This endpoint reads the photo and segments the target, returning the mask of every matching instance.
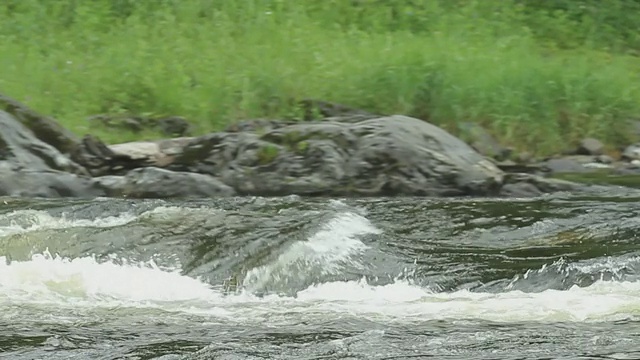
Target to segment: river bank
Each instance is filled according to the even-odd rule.
[[[585,139],[573,155],[539,161],[522,155],[514,161],[507,148],[501,147],[480,127],[467,123],[468,136],[473,140],[470,145],[443,129],[426,121],[402,115],[378,115],[327,102],[306,100],[305,105],[323,118],[308,121],[250,120],[234,124],[223,131],[192,137],[177,137],[154,141],[107,144],[91,134],[78,138],[52,118],[40,114],[12,98],[1,95],[0,124],[3,130],[0,134],[0,195],[31,197],[95,197],[174,198],[243,196],[282,196],[291,195],[314,196],[490,196],[525,197],[560,191],[591,192],[598,190],[586,185],[550,178],[549,174],[586,173],[594,169],[610,169],[612,174],[640,174],[635,144],[618,159],[604,154],[604,145],[593,139]]]
[[[299,99],[323,99],[381,115],[401,114],[428,121],[460,137],[459,122],[479,123],[503,145],[539,156],[550,156],[575,147],[584,138],[595,137],[606,144],[610,153],[639,139],[632,134],[633,121],[640,116],[640,87],[637,56],[638,41],[636,21],[627,15],[637,13],[635,1],[615,0],[605,7],[599,1],[560,2],[467,0],[463,1],[382,2],[377,0],[316,3],[284,1],[165,1],[155,4],[127,0],[60,3],[40,0],[6,2],[0,9],[0,50],[5,70],[0,77],[0,90],[40,112],[60,120],[65,128],[78,135],[93,134],[110,144],[159,138],[165,130],[181,131],[179,122],[167,121],[165,128],[123,132],[106,129],[100,121],[88,121],[87,116],[132,114],[163,118],[179,115],[190,121],[193,136],[219,131],[236,122],[256,118],[291,119],[300,117]]]

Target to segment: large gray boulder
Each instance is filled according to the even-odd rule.
[[[203,173],[217,177],[241,194],[256,195],[369,195],[374,196],[397,195],[449,196],[460,195],[493,195],[498,193],[505,173],[462,141],[440,128],[421,120],[405,116],[396,115],[348,123],[337,121],[299,123],[271,129],[262,134],[259,128],[252,132],[215,133],[193,139],[167,167],[174,170]]]

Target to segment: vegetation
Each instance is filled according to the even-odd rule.
[[[403,0],[341,0],[307,1],[273,0],[220,1],[198,0],[91,0],[87,1],[5,0],[0,5],[0,91],[54,117],[79,135],[92,131],[108,141],[124,141],[140,135],[123,135],[121,131],[91,128],[86,116],[102,113],[181,115],[194,122],[199,132],[217,130],[238,119],[281,116],[294,112],[292,99],[317,98],[380,113],[400,113],[422,118],[456,132],[458,121],[480,121],[505,143],[542,154],[563,150],[567,143],[592,134],[615,146],[630,141],[626,126],[628,119],[640,115],[640,90],[639,71],[640,30],[635,19],[640,6],[635,0]]]
[[[262,147],[259,151],[257,155],[258,155],[258,160],[261,165],[265,165],[271,163],[276,159],[279,154],[279,148],[275,145],[273,145],[269,144]]]

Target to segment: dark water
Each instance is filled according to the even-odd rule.
[[[113,200],[80,201],[0,200],[0,358],[19,359],[404,359],[640,359],[640,239],[640,193],[613,189],[588,197],[557,195],[534,199],[468,199],[380,198],[362,199],[242,198],[185,202]]]

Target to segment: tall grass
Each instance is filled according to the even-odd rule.
[[[637,58],[597,46],[585,38],[570,48],[555,44],[527,25],[534,17],[519,2],[506,0],[448,1],[409,1],[336,0],[300,2],[283,0],[212,1],[204,0],[160,0],[153,2],[128,0],[58,1],[32,0],[8,0],[0,5],[0,91],[58,119],[75,133],[97,132],[108,141],[132,140],[138,135],[92,128],[86,119],[89,114],[123,112],[183,115],[196,124],[199,133],[217,130],[236,120],[257,117],[278,117],[291,112],[291,99],[318,98],[381,113],[401,113],[423,118],[455,132],[460,121],[478,121],[489,128],[505,143],[544,155],[564,149],[568,143],[592,134],[615,146],[630,141],[626,126],[627,120],[640,114],[640,87]],[[559,28],[570,22],[535,12],[536,21],[543,19]]]

